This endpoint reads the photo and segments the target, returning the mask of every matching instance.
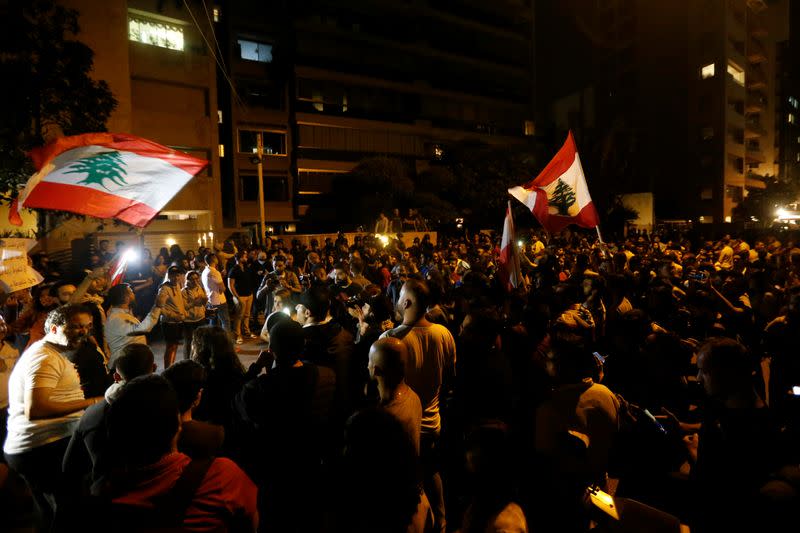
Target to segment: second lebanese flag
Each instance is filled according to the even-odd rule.
[[[586,228],[595,228],[600,222],[590,195],[572,133],[570,132],[564,144],[553,159],[535,179],[523,185],[508,189],[509,193],[528,207],[547,231],[553,233],[560,231],[568,225],[573,224]]]
[[[30,154],[37,172],[29,181],[20,197],[20,205],[26,207],[67,211],[99,218],[115,218],[136,226],[146,226],[158,213],[208,162],[133,135],[106,133],[92,133],[61,138],[46,146],[32,150]]]

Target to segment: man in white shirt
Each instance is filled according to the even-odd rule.
[[[424,488],[433,508],[437,530],[443,533],[446,529],[443,492],[439,466],[433,458],[441,430],[439,407],[443,383],[450,382],[455,375],[456,349],[455,342],[450,332],[443,326],[429,322],[426,318],[427,307],[430,301],[430,290],[425,282],[413,279],[405,282],[400,291],[396,306],[396,313],[402,321],[401,325],[384,333],[381,337],[394,337],[402,340],[408,350],[406,382],[418,394],[423,410],[421,425],[421,447],[420,452],[425,473]]]
[[[54,517],[59,481],[60,464],[70,438],[85,408],[103,400],[103,396],[85,399],[77,371],[65,354],[75,348],[88,335],[92,325],[92,317],[83,306],[67,305],[51,311],[45,322],[45,337],[31,345],[19,359],[9,378],[9,400],[8,433],[4,446],[5,457],[10,467],[25,479],[31,490],[38,512],[41,530],[48,530]]]
[[[109,370],[114,368],[116,358],[121,354],[124,347],[130,344],[147,344],[145,334],[151,331],[158,322],[161,310],[156,304],[142,322],[132,314],[131,309],[135,304],[135,294],[129,284],[121,283],[109,289],[107,296],[110,307],[104,327],[106,341],[109,347],[110,357],[108,364]]]
[[[201,280],[207,295],[209,307],[215,311],[215,316],[212,320],[211,324],[219,326],[229,332],[231,331],[231,322],[225,292],[225,283],[221,274],[218,269],[218,260],[216,255],[212,254],[207,254],[205,258],[206,262],[206,266],[201,275]]]

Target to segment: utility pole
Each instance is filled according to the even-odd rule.
[[[258,194],[259,204],[260,226],[260,232],[259,243],[264,244],[266,240],[265,210],[264,203],[263,161],[263,134],[259,131],[257,134],[257,153],[258,161],[257,165],[258,177]]]

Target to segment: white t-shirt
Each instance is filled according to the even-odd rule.
[[[438,434],[442,426],[439,412],[439,397],[443,378],[446,374],[455,375],[456,350],[455,341],[448,329],[438,324],[433,324],[428,327],[419,327],[399,326],[384,333],[381,338],[389,336],[401,339],[408,348],[408,365],[406,369],[406,382],[418,395],[423,408],[421,427],[421,434]]]
[[[30,420],[26,415],[24,409],[24,401],[27,391],[37,388],[52,388],[51,402],[70,402],[84,399],[78,373],[73,364],[51,344],[43,339],[31,345],[18,360],[9,379],[8,435],[4,447],[5,452],[11,454],[23,453],[52,442],[71,436],[79,421],[83,411],[78,411],[61,417]]]

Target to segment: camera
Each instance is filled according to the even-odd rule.
[[[362,299],[357,296],[353,296],[349,298],[348,298],[345,302],[346,307],[351,308],[358,307],[362,307],[365,303]]]
[[[688,278],[693,280],[700,281],[704,281],[708,278],[708,274],[704,271],[699,271],[701,272],[693,272],[688,274]]]

